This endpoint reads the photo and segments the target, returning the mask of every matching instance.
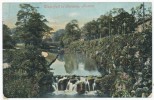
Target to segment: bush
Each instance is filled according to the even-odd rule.
[[[82,52],[88,57],[95,61],[97,65],[96,67],[97,67],[102,74],[104,76],[109,74],[110,75],[115,74],[119,72],[125,73],[130,76],[129,84],[129,88],[128,88],[124,91],[120,92],[116,92],[115,90],[110,91],[111,95],[110,96],[113,94],[120,96],[121,93],[128,94],[132,91],[135,84],[137,82],[141,79],[141,80],[139,84],[135,86],[140,88],[147,87],[148,87],[148,91],[146,92],[146,96],[148,96],[152,91],[152,70],[152,29],[150,28],[141,33],[136,33],[119,35],[115,35],[108,37],[102,38],[101,40],[99,39],[88,41],[78,41],[74,42],[69,45],[68,50],[70,52],[76,52],[76,50]],[[112,86],[111,82],[106,80],[110,80],[109,76],[105,81],[104,85],[106,84],[107,86],[102,86],[102,89],[108,87],[109,90]],[[139,80],[138,76],[139,78],[138,72],[140,72],[143,74]],[[119,79],[122,80],[124,79]],[[104,91],[103,89],[102,92]]]
[[[39,84],[40,79],[49,73],[49,66],[47,66],[47,62],[43,56],[41,54],[41,49],[37,48],[33,47],[35,46],[29,45],[29,46],[27,45],[25,49],[19,50],[8,51],[8,52],[12,52],[12,54],[10,53],[7,55],[6,56],[7,52],[4,56],[5,56],[7,60],[8,58],[10,59],[6,61],[10,61],[11,67],[9,68],[4,69],[3,72],[4,87],[3,91],[5,96],[9,98],[17,98],[38,97],[40,92],[45,90],[41,90]],[[9,58],[9,54],[11,57],[13,58]],[[52,84],[52,83],[53,82],[49,83]]]

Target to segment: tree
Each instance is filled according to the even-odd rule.
[[[5,49],[9,49],[14,47],[15,43],[10,35],[11,35],[11,32],[8,26],[4,24],[3,25],[3,48]]]
[[[116,16],[123,12],[124,12],[126,11],[122,8],[114,8],[109,12],[113,14],[113,16]]]
[[[135,7],[131,8],[131,13],[136,19],[135,20],[136,22],[140,21],[144,21],[142,20],[144,19],[152,18],[152,12],[151,7],[148,7],[148,8],[144,6],[144,2],[143,4],[141,4]]]
[[[109,28],[105,27],[104,27],[100,30],[101,32],[101,36],[103,37],[108,36],[109,32]]]
[[[26,45],[24,49],[20,49],[18,50],[16,49],[10,50],[9,54],[7,53],[8,55],[12,57],[12,59],[10,59],[10,63],[11,67],[8,69],[12,72],[10,75],[9,71],[6,70],[4,74],[5,80],[4,92],[6,96],[13,97],[34,97],[38,96],[38,95],[41,90],[39,90],[39,83],[38,85],[39,80],[47,75],[48,74],[53,74],[51,73],[50,73],[48,63],[42,55],[41,56],[42,49],[40,45],[42,41],[42,38],[45,32],[49,32],[51,29],[46,24],[47,20],[44,17],[44,16],[37,12],[37,9],[29,4],[20,4],[21,11],[20,9],[17,15],[17,20],[16,24],[17,26],[16,31],[17,33],[15,34],[19,34],[17,38],[22,38]],[[2,33],[9,33],[8,29],[5,25],[4,27],[4,32]],[[17,87],[16,89],[15,85],[17,84],[18,85]],[[22,83],[22,85],[19,85],[18,84]],[[52,85],[52,83],[49,84]],[[8,95],[12,94],[11,95],[11,96]]]
[[[17,20],[16,24],[18,32],[20,29],[20,35],[24,41],[25,43],[25,45],[30,44],[37,46],[39,46],[42,39],[43,35],[45,32],[49,32],[52,28],[50,28],[50,27],[46,25],[47,20],[44,17],[44,16],[37,12],[37,11],[36,7],[34,7],[29,4],[20,4],[20,6],[21,10],[19,10],[17,16]]]
[[[97,19],[99,26],[100,38],[103,37],[108,36],[110,32],[111,28],[112,15],[108,14],[110,15],[102,15]]]
[[[14,60],[11,62],[12,68],[16,71],[20,71],[24,73],[26,73],[27,77],[31,78],[35,78],[39,76],[36,76],[40,73],[45,74],[49,72],[49,66],[47,66],[47,62],[43,56],[41,56],[41,49],[38,48],[37,50],[33,45],[29,45],[23,50],[18,50],[18,52],[15,51],[14,54],[14,58],[13,56]]]
[[[95,39],[99,37],[98,30],[98,22],[94,20],[91,21],[85,24],[82,28],[82,33],[85,34],[85,35],[88,40]]]
[[[64,29],[60,29],[58,30],[54,33],[53,40],[56,41],[61,41],[63,36],[65,35],[65,30]]]
[[[130,33],[135,30],[135,17],[131,14],[127,13],[129,12],[124,11],[122,12],[118,15],[113,18],[113,24],[114,26],[113,27],[115,31],[116,35],[118,33]]]
[[[18,32],[22,32],[20,34],[21,37],[24,41],[26,46],[25,49],[20,52],[19,51],[19,56],[18,54],[14,55],[14,56],[16,60],[12,61],[12,65],[16,70],[20,70],[20,69],[25,71],[26,72],[28,77],[35,78],[38,73],[43,73],[45,74],[49,72],[46,60],[41,55],[41,48],[40,43],[42,42],[43,34],[44,36],[45,32],[48,32],[52,29],[46,25],[47,20],[44,17],[44,16],[37,12],[37,11],[36,7],[34,7],[29,4],[20,4],[21,11],[20,9],[17,15],[17,21],[16,23]],[[23,62],[20,62],[21,61]]]
[[[73,41],[76,40],[80,39],[81,34],[80,29],[78,25],[78,21],[76,20],[71,20],[70,22],[66,24],[65,29],[66,34],[64,35],[63,40],[65,44],[68,44]]]
[[[69,35],[74,39],[72,40],[76,40],[80,38],[80,30],[78,25],[78,21],[77,20],[73,20],[71,21],[67,24],[65,28],[67,35]]]

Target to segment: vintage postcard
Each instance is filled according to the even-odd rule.
[[[3,94],[5,98],[148,98],[152,96],[152,2],[2,2],[2,25],[3,49],[2,47],[3,55]]]

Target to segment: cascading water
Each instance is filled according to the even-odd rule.
[[[54,89],[54,91],[58,91],[58,88],[56,84],[53,84],[52,86]]]
[[[73,84],[73,88],[72,91],[77,91],[77,84]]]
[[[94,82],[92,86],[93,90],[94,91],[95,91],[96,83],[94,79]]]
[[[65,66],[65,62],[63,61],[61,61],[57,59],[50,67],[54,70],[51,71],[54,73],[54,76],[60,76],[61,78],[56,77],[56,81],[52,85],[55,91],[53,92],[54,96],[71,95],[77,95],[80,91],[84,91],[82,93],[85,95],[93,95],[94,97],[95,93],[95,89],[96,85],[95,80],[94,83],[89,83],[89,81],[87,77],[90,76],[101,76],[101,74],[96,70],[98,69],[94,69],[90,71],[86,70],[85,69],[85,64],[84,62],[80,62],[76,63],[77,65],[75,66],[78,66],[73,69],[71,73],[67,73],[66,68],[68,68],[63,66]],[[79,77],[79,79],[75,78],[76,77],[72,78],[71,76],[72,76],[75,75]]]
[[[72,91],[73,89],[73,85],[70,81],[70,79],[67,85],[68,88],[67,89],[68,91]]]
[[[90,91],[90,87],[89,82],[86,78],[85,86],[86,84],[86,91]]]

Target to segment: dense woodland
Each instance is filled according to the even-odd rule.
[[[85,54],[86,57],[94,60],[100,73],[102,74],[102,78],[98,80],[100,86],[100,90],[98,92],[98,96],[103,97],[104,93],[109,92],[109,97],[148,97],[152,92],[152,11],[150,7],[145,9],[143,3],[137,7],[131,9],[130,13],[126,11],[122,8],[114,8],[110,11],[103,15],[102,15],[95,20],[85,23],[83,27],[78,26],[78,20],[74,19],[66,24],[65,29],[61,29],[55,32],[51,40],[55,42],[59,42],[58,47],[64,50],[64,53],[74,53],[79,52]],[[17,18],[16,26],[14,29],[10,29],[7,25],[3,24],[3,63],[7,63],[11,66],[7,68],[3,68],[3,92],[5,97],[17,98],[39,97],[41,93],[49,92],[54,90],[52,88],[46,89],[52,85],[52,78],[54,75],[50,71],[50,67],[49,65],[56,56],[52,57],[51,61],[46,60],[46,58],[41,55],[41,52],[45,50],[44,45],[43,37],[47,34],[51,34],[52,28],[47,25],[47,21],[44,16],[40,14],[37,10],[38,8],[34,7],[29,4],[20,4],[20,10],[18,11]],[[143,26],[142,32],[138,32],[136,29],[141,23]],[[19,43],[25,44],[20,49],[16,48]],[[150,20],[150,24],[145,24],[147,20]],[[89,62],[87,61],[85,66],[89,66]],[[118,89],[120,85],[122,88]]]

